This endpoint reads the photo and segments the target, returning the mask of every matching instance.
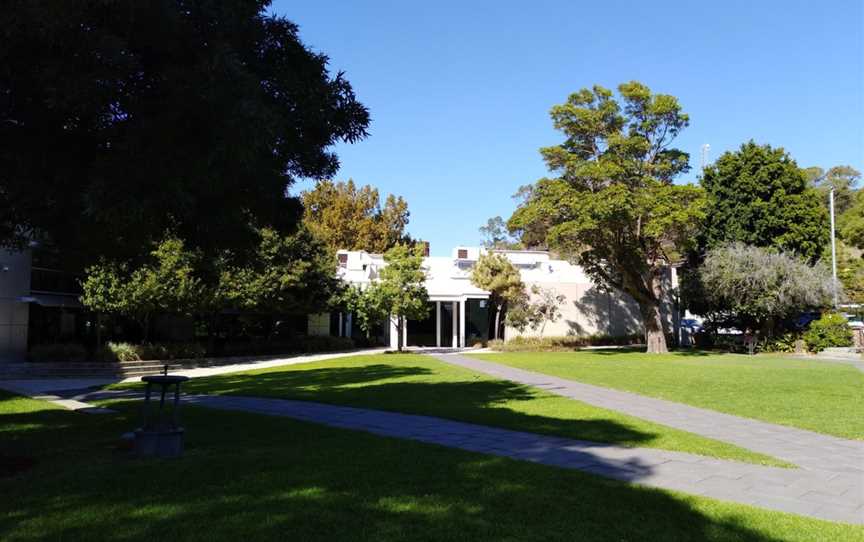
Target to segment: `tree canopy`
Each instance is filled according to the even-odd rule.
[[[356,186],[352,180],[345,182],[336,182],[324,180],[318,182],[314,189],[302,193],[304,209],[304,223],[334,251],[342,249],[349,250],[364,250],[368,252],[381,254],[400,243],[409,243],[410,239],[405,230],[409,220],[409,213],[407,204],[403,198],[388,194],[382,208],[378,190],[370,185]]]
[[[847,210],[837,218],[837,227],[840,237],[847,243],[860,249],[864,249],[864,191],[858,190],[854,194],[851,204]]]
[[[481,244],[483,247],[491,249],[516,249],[521,248],[521,243],[511,237],[507,229],[506,223],[500,215],[487,219],[487,223],[478,229],[482,237]]]
[[[703,250],[718,247],[735,241],[758,247],[772,247],[794,253],[812,262],[817,260],[828,243],[829,232],[827,200],[823,201],[818,192],[808,185],[807,176],[784,150],[750,141],[742,145],[737,151],[724,153],[715,163],[705,168],[701,182],[707,196],[706,217],[700,243]]]
[[[808,181],[821,195],[823,201],[827,201],[829,191],[833,188],[835,192],[835,212],[840,215],[851,207],[858,183],[862,174],[850,166],[832,166],[826,173],[822,168],[816,167],[805,168],[804,172]]]
[[[327,57],[304,46],[294,23],[266,12],[270,1],[243,0],[183,2],[91,1],[38,2],[11,0],[0,13],[3,44],[0,48],[0,244],[19,246],[35,237],[91,262],[95,253],[121,259],[142,256],[139,249],[159,240],[170,229],[191,247],[211,254],[230,247],[234,255],[256,250],[258,230],[267,226],[285,234],[300,220],[300,206],[286,191],[297,177],[323,178],[334,175],[340,163],[330,146],[339,141],[353,142],[365,136],[370,117],[342,73],[329,74]]]
[[[470,278],[473,285],[479,288],[490,292],[490,301],[495,308],[494,329],[493,338],[498,340],[501,317],[508,305],[514,305],[520,303],[527,295],[519,272],[505,255],[492,252],[487,252],[480,256],[472,269]]]
[[[425,286],[426,272],[423,268],[423,245],[398,244],[383,254],[386,264],[380,272],[380,279],[369,287],[371,299],[369,306],[374,308],[375,315],[385,311],[394,320],[398,336],[397,343],[399,352],[403,346],[403,333],[407,319],[421,320],[429,314],[428,293]]]
[[[660,302],[664,294],[664,273],[667,265],[679,261],[691,244],[702,216],[703,196],[698,186],[672,184],[675,178],[689,169],[688,154],[670,145],[690,121],[674,96],[651,93],[649,88],[636,81],[619,85],[620,101],[608,89],[598,86],[573,93],[565,103],[552,108],[551,115],[554,125],[566,137],[561,144],[541,149],[541,154],[554,177],[540,179],[531,190],[522,190],[524,199],[508,222],[509,229],[532,238],[522,241],[529,246],[536,245],[542,236],[548,246],[577,261],[589,275],[602,284],[626,292],[639,304],[645,327],[648,351],[666,352],[665,321],[660,311]]]
[[[686,281],[684,295],[691,311],[706,316],[716,324],[754,330],[770,336],[782,328],[785,320],[796,316],[803,312],[830,306],[833,295],[833,280],[827,267],[820,262],[810,265],[794,254],[736,243],[732,243],[709,250],[703,262],[696,272],[696,280]],[[690,289],[699,284],[695,293]]]

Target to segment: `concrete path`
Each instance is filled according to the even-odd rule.
[[[211,408],[287,417],[344,429],[358,430],[378,435],[406,439],[581,471],[643,485],[674,490],[835,521],[864,524],[864,485],[861,478],[827,470],[784,469],[715,459],[686,453],[647,448],[631,448],[515,431],[431,417],[290,400],[232,396],[197,396],[183,396],[183,403]],[[102,399],[141,396],[138,392],[122,391],[87,392],[70,398],[75,401],[90,401]]]
[[[839,473],[859,482],[864,478],[864,442],[849,440],[804,430],[740,417],[669,401],[582,383],[549,375],[454,354],[433,356],[441,361],[499,378],[543,389],[551,393],[700,435],[778,458],[807,469]]]
[[[181,375],[191,377],[200,377],[283,366],[320,361],[359,355],[381,354],[386,350],[378,348],[335,353],[299,355],[284,358],[245,362],[223,366],[205,367],[191,369],[171,370],[171,375]],[[139,382],[141,377],[137,376],[126,378],[40,378],[0,380],[0,388],[17,393],[30,396],[43,395],[52,395],[52,392],[60,392],[100,387],[119,382]]]

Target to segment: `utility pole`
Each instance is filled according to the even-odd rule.
[[[706,143],[701,146],[700,159],[700,169],[703,171],[708,164],[710,145]]]
[[[831,245],[833,288],[833,300],[835,311],[838,307],[837,278],[837,267],[835,241],[835,221],[834,198],[834,188],[832,185],[829,192],[830,219],[831,231]]]

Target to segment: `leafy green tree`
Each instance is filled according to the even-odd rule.
[[[837,218],[837,226],[839,235],[846,243],[859,249],[864,249],[864,191],[860,190],[854,193],[852,204],[846,211]]]
[[[125,266],[112,262],[103,260],[99,263],[88,268],[85,273],[85,277],[82,283],[82,295],[80,299],[81,303],[96,314],[96,348],[100,347],[102,343],[102,320],[105,315],[117,315],[126,312],[126,306],[127,300],[124,294],[124,278],[126,274]]]
[[[149,338],[150,320],[154,313],[194,314],[204,296],[204,286],[195,271],[201,257],[196,253],[187,249],[181,239],[169,235],[149,253],[149,259],[139,267],[129,269],[124,265],[106,262],[91,266],[83,283],[82,304],[98,313],[119,313],[134,319],[140,326],[144,341]]]
[[[381,288],[362,288],[358,285],[351,285],[344,289],[340,294],[335,304],[353,314],[356,323],[366,336],[368,340],[373,329],[387,321],[389,314]]]
[[[832,187],[835,193],[835,213],[841,214],[847,211],[852,205],[858,183],[862,174],[850,166],[834,166],[826,172],[818,167],[811,167],[803,170],[808,181],[820,194],[823,201],[828,201],[829,193]]]
[[[287,196],[287,190],[297,177],[321,178],[334,175],[339,165],[331,146],[341,141],[352,142],[365,137],[369,116],[342,73],[329,74],[327,57],[304,46],[294,23],[268,12],[269,1],[221,0],[142,2],[133,0],[40,2],[9,0],[0,11],[0,143],[0,245],[22,245],[34,238],[63,249],[69,258],[80,254],[82,268],[102,255],[119,261],[146,257],[139,249],[159,240],[168,228],[208,256],[230,249],[239,262],[256,249],[260,227],[271,227],[285,234],[297,225],[302,211],[296,199]]]
[[[371,304],[390,315],[397,328],[397,347],[400,352],[403,347],[403,332],[407,318],[418,320],[427,317],[429,313],[428,294],[425,285],[426,273],[423,267],[423,245],[398,244],[384,254],[385,264],[380,273],[380,280],[370,285]]]
[[[486,252],[479,257],[471,272],[471,283],[479,288],[490,292],[490,302],[495,308],[493,339],[498,339],[501,319],[501,315],[505,312],[509,304],[516,305],[525,295],[525,286],[522,281],[520,273],[510,261],[502,254],[491,252]]]
[[[302,314],[312,312],[326,305],[337,290],[336,265],[334,255],[308,229],[302,228],[290,235],[282,235],[272,229],[261,229],[259,246],[255,257],[242,266],[226,268],[221,272],[219,282],[219,294],[227,307],[263,313]]]
[[[691,285],[696,282],[701,286],[697,296],[686,289],[683,294],[691,311],[707,317],[717,325],[756,330],[769,338],[782,330],[787,321],[805,311],[831,306],[833,294],[833,280],[829,271],[821,262],[811,265],[794,254],[736,243],[711,249],[707,254],[704,261],[696,272],[696,281],[688,281]]]
[[[486,224],[480,227],[479,231],[482,237],[482,246],[489,249],[516,249],[521,247],[521,243],[511,238],[507,230],[505,222],[501,216],[497,216],[488,219]]]
[[[653,93],[642,83],[631,82],[619,85],[620,103],[610,90],[597,86],[571,94],[566,103],[552,108],[551,115],[555,128],[564,133],[565,140],[562,144],[540,149],[549,170],[556,176],[539,180],[507,223],[510,229],[522,233],[524,245],[535,245],[541,233],[547,245],[574,260],[597,282],[629,294],[640,306],[648,352],[666,352],[665,323],[660,306],[665,294],[666,270],[669,264],[678,262],[690,247],[703,213],[703,193],[697,186],[672,184],[675,178],[689,169],[687,154],[670,145],[689,121],[674,96]]]
[[[340,249],[353,250],[363,250],[374,253],[383,253],[398,244],[411,241],[405,231],[410,216],[404,198],[388,195],[382,208],[378,190],[370,185],[357,187],[352,180],[343,183],[324,180],[317,183],[315,188],[302,194],[304,209],[304,224],[317,236],[324,240],[328,247],[335,252]]]
[[[812,262],[817,260],[828,243],[828,224],[827,201],[823,201],[818,192],[808,185],[806,175],[783,149],[755,143],[751,141],[742,145],[738,151],[724,153],[715,163],[705,168],[701,183],[707,194],[706,216],[700,244],[703,251],[735,241],[758,247],[773,247],[783,251],[790,251]]]
[[[838,279],[842,284],[847,301],[856,304],[864,304],[864,260],[859,249],[847,246],[843,241],[837,241],[837,273]],[[826,255],[827,257],[823,260],[829,261],[830,255]]]

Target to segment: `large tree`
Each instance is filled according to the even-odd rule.
[[[322,180],[317,183],[314,189],[304,192],[302,198],[304,209],[304,222],[306,226],[327,243],[331,250],[363,250],[374,253],[383,253],[400,243],[409,243],[410,239],[405,231],[409,217],[407,204],[403,198],[392,195],[387,196],[382,207],[378,190],[370,185],[358,186],[351,180],[344,182],[337,182]]]
[[[642,83],[632,82],[619,85],[620,100],[616,100],[611,91],[599,86],[573,93],[564,104],[553,107],[551,114],[554,126],[566,136],[561,144],[541,149],[541,154],[554,177],[539,180],[507,223],[511,229],[532,234],[528,245],[537,244],[538,232],[543,232],[547,244],[577,262],[598,282],[629,294],[638,303],[643,318],[647,351],[666,352],[666,320],[661,312],[661,303],[666,295],[666,270],[670,264],[678,262],[693,238],[702,214],[703,200],[701,190],[695,186],[672,184],[675,178],[689,169],[687,154],[670,145],[689,120],[674,96],[653,93]]]
[[[342,73],[328,74],[328,57],[310,50],[300,40],[296,24],[267,12],[268,0],[135,1],[117,0],[41,2],[10,0],[0,13],[0,245],[21,245],[35,237],[90,262],[96,253],[120,259],[144,255],[142,250],[169,229],[192,247],[211,254],[229,246],[235,255],[257,249],[257,230],[268,226],[285,233],[299,220],[300,204],[286,194],[296,177],[324,178],[335,174],[339,163],[330,146],[339,141],[352,142],[365,136],[369,118]]]
[[[739,242],[758,247],[771,247],[794,253],[812,262],[817,260],[828,242],[829,229],[828,225],[827,200],[823,200],[817,191],[809,185],[806,174],[782,148],[774,148],[751,141],[742,145],[737,151],[724,153],[715,163],[705,168],[701,182],[707,196],[706,218],[701,238],[701,249],[706,250],[734,242]]]

